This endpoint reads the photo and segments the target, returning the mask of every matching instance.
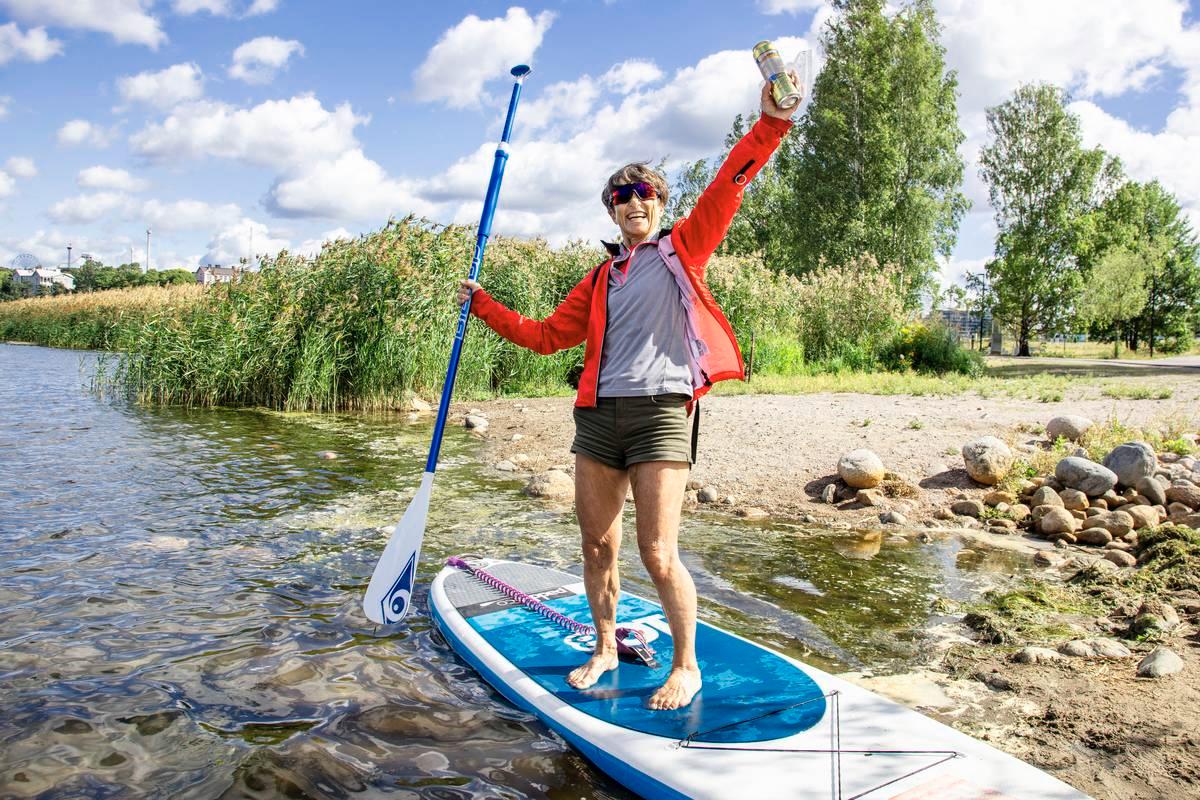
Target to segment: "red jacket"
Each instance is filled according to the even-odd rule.
[[[744,377],[744,364],[732,329],[704,281],[706,263],[721,242],[742,200],[744,186],[761,170],[791,126],[789,121],[763,115],[733,148],[712,183],[703,192],[691,213],[659,240],[659,251],[676,278],[688,310],[688,331],[691,341],[694,398],[699,398],[717,381]],[[505,339],[544,355],[586,342],[584,361],[575,406],[586,407],[596,406],[596,394],[607,315],[607,293],[612,257],[584,276],[552,314],[543,321],[529,319],[499,303],[482,288],[473,292],[470,311]]]

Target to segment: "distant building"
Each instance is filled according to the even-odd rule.
[[[198,268],[195,272],[197,283],[206,286],[218,283],[229,283],[237,280],[240,275],[242,270],[238,267],[228,268],[217,265],[207,265]]]
[[[981,331],[984,338],[990,336],[992,324],[992,317],[990,312],[984,312],[981,322],[978,311],[958,309],[940,309],[933,315],[934,319],[939,319],[949,329],[954,332],[960,341],[968,341],[975,337],[979,337]]]
[[[56,268],[18,269],[13,272],[12,279],[14,283],[21,286],[30,294],[38,294],[44,291],[53,291],[53,287],[57,285],[68,291],[74,291],[74,277]]]

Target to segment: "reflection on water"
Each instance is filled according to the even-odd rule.
[[[364,792],[406,798],[628,797],[537,721],[503,702],[432,632],[422,593],[405,625],[376,629],[361,616],[359,601],[386,536],[379,530],[400,516],[420,478],[430,427],[381,417],[298,415],[252,410],[155,410],[93,399],[84,390],[90,357],[64,351],[0,345],[0,603],[0,797],[239,797],[340,798]],[[934,597],[964,595],[977,569],[1013,569],[980,553],[958,557],[959,546],[798,534],[788,527],[694,516],[681,534],[706,619],[828,669],[901,667],[914,656]],[[501,555],[577,571],[578,544],[571,514],[535,504],[475,462],[476,444],[456,428],[446,438],[424,550],[424,587],[447,555],[467,551]],[[653,593],[632,547],[621,562],[629,589]]]

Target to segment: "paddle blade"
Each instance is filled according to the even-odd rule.
[[[401,519],[394,528],[390,539],[374,571],[363,600],[363,612],[374,623],[389,624],[400,622],[409,610],[430,501],[434,472],[424,472],[420,486]]]

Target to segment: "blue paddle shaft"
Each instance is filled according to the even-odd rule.
[[[509,156],[507,147],[510,137],[524,77],[529,73],[528,67],[517,67],[511,72],[517,79],[513,87],[502,137],[497,149],[480,221],[476,244],[469,273],[469,280],[476,281],[482,264],[491,229],[505,167]],[[468,320],[470,316],[471,297],[469,296],[461,308],[426,467],[426,471],[431,473],[436,470],[445,424],[454,387]]]

